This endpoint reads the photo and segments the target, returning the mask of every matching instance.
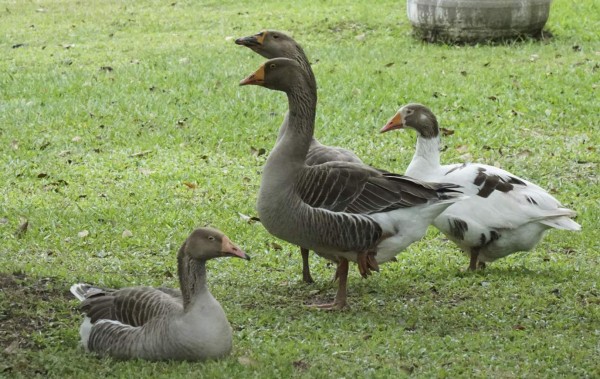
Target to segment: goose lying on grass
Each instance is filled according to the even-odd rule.
[[[302,48],[294,39],[282,32],[271,30],[265,30],[255,35],[239,38],[235,40],[236,44],[248,47],[255,52],[268,59],[281,57],[295,60],[303,68],[309,79],[310,90],[315,99],[317,96],[317,86],[315,77],[310,64]],[[320,164],[332,161],[338,161],[359,163],[363,163],[354,153],[346,149],[324,145],[322,144],[313,136],[310,143],[305,163],[309,166]],[[310,273],[309,260],[308,255],[310,250],[300,247],[303,261],[303,281],[307,283],[313,283],[314,281]],[[285,120],[279,131],[278,141],[288,128],[287,115]]]
[[[276,58],[267,61],[254,73],[241,81],[240,85],[252,84],[287,93],[289,108],[286,130],[280,137],[270,154],[263,170],[257,205],[258,213],[262,223],[269,232],[279,238],[314,251],[321,256],[337,263],[336,277],[340,280],[334,303],[319,306],[326,309],[341,309],[347,305],[346,287],[349,261],[357,262],[360,274],[365,277],[378,270],[378,264],[392,260],[395,256],[413,242],[423,237],[429,224],[446,208],[463,197],[457,186],[450,184],[426,183],[404,176],[381,172],[363,164],[344,162],[330,162],[309,167],[305,162],[313,134],[316,105],[316,97],[311,90],[311,78],[298,62],[285,58]]]
[[[575,231],[581,230],[581,226],[570,218],[575,217],[575,212],[562,206],[560,202],[540,187],[499,168],[483,164],[469,163],[440,165],[440,134],[436,117],[428,108],[420,104],[408,104],[400,109],[381,130],[381,132],[406,128],[415,130],[417,134],[416,152],[405,174],[422,180],[454,183],[463,187],[465,194],[472,196],[451,206],[434,220],[434,225],[461,248],[470,258],[469,269],[473,270],[495,260],[519,251],[529,251],[541,240],[546,230],[551,228]]]
[[[187,239],[178,252],[178,272],[181,291],[148,287],[132,287],[115,290],[104,290],[80,283],[72,286],[71,291],[81,302],[80,309],[87,315],[80,329],[81,341],[86,351],[122,359],[137,358],[152,360],[195,360],[216,359],[227,355],[232,349],[232,331],[222,307],[209,291],[206,284],[206,260],[223,257],[236,257],[249,260],[249,256],[232,243],[224,234],[217,230],[209,228],[202,228],[194,231]]]

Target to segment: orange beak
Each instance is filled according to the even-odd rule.
[[[403,120],[400,112],[398,112],[392,117],[382,129],[380,129],[380,133],[382,133],[390,131],[396,129],[400,129],[404,128]]]
[[[236,257],[247,260],[250,260],[250,257],[242,250],[234,244],[232,242],[228,237],[224,236],[222,239],[222,243],[221,252],[225,255],[233,256]]]
[[[260,85],[264,84],[265,71],[264,70],[264,65],[261,65],[255,72],[244,79],[239,83],[240,86],[247,85]]]

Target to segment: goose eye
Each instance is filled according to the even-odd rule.
[[[408,115],[412,115],[414,112],[414,110],[410,109],[408,109],[406,113]]]
[[[274,34],[273,37],[274,39],[278,39],[279,37],[279,35],[278,34]]]
[[[211,235],[212,236],[208,236],[208,240],[210,241],[214,241],[215,239],[215,237]]]
[[[271,63],[269,67],[271,68],[269,69],[274,69],[276,66],[277,65],[273,63],[272,64]]]

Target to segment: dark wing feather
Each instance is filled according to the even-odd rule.
[[[365,165],[346,162],[329,162],[323,164],[307,167],[303,169],[297,181],[297,192],[305,203],[313,207],[339,212],[369,214],[387,211],[424,204],[430,201],[453,197],[460,193],[459,186],[453,184],[427,183],[405,176],[383,172]]]
[[[305,161],[308,166],[318,165],[329,162],[337,161],[359,163],[363,162],[352,152],[343,148],[321,145],[316,146],[312,146],[309,150]]]
[[[151,287],[132,287],[114,291],[109,291],[102,293],[98,292],[82,301],[80,308],[90,318],[92,323],[100,319],[104,319],[115,320],[127,325],[136,326],[140,326],[144,324],[154,317],[182,310],[183,306],[180,298],[171,295],[160,289],[156,289]]]

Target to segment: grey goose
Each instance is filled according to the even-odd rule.
[[[287,130],[282,134],[269,155],[263,170],[257,204],[258,215],[268,232],[281,239],[314,251],[321,256],[337,263],[336,277],[340,280],[334,303],[320,306],[326,309],[342,309],[348,304],[346,287],[349,261],[357,262],[361,276],[366,277],[382,263],[393,260],[395,256],[413,242],[423,237],[429,224],[446,208],[463,197],[458,186],[451,184],[426,183],[404,176],[383,172],[362,164],[347,162],[329,162],[309,167],[305,162],[313,134],[316,105],[316,98],[311,91],[311,78],[297,61],[284,58],[275,58],[267,61],[254,73],[241,81],[240,85],[258,85],[271,89],[285,92],[288,100]]]
[[[236,39],[235,43],[239,45],[248,47],[255,52],[268,59],[281,57],[292,59],[299,63],[308,75],[311,93],[317,98],[317,86],[315,77],[310,64],[302,47],[291,37],[283,32],[272,30],[264,30],[256,34]],[[310,166],[324,163],[332,161],[342,161],[347,162],[362,163],[361,159],[355,154],[349,150],[343,148],[323,145],[313,136],[309,148],[305,162]],[[313,283],[314,281],[310,273],[309,258],[309,250],[301,247],[301,254],[303,262],[303,281],[307,283]],[[287,122],[284,123],[279,130],[278,141],[287,129]]]
[[[211,294],[206,284],[206,260],[224,257],[236,257],[249,260],[249,256],[235,245],[220,231],[210,228],[201,228],[192,232],[180,248],[177,256],[179,281],[181,290],[147,287],[131,287],[114,290],[105,290],[81,283],[72,285],[71,292],[81,301],[80,308],[86,316],[80,328],[81,342],[86,351],[121,359],[139,358],[150,360],[197,360],[216,359],[228,355],[232,347],[232,331],[226,316],[220,304]]]
[[[474,270],[478,267],[485,267],[485,262],[490,262],[518,251],[528,251],[534,248],[549,228],[577,231],[582,227],[570,218],[575,217],[575,212],[562,206],[560,202],[539,186],[499,168],[487,165],[474,163],[465,163],[440,165],[440,133],[437,119],[431,110],[420,104],[409,104],[402,107],[380,131],[385,132],[396,129],[411,129],[417,132],[416,150],[405,174],[426,181],[444,181],[462,186],[466,195],[473,195],[454,204],[434,220],[434,225],[463,250],[470,258],[469,269]]]

